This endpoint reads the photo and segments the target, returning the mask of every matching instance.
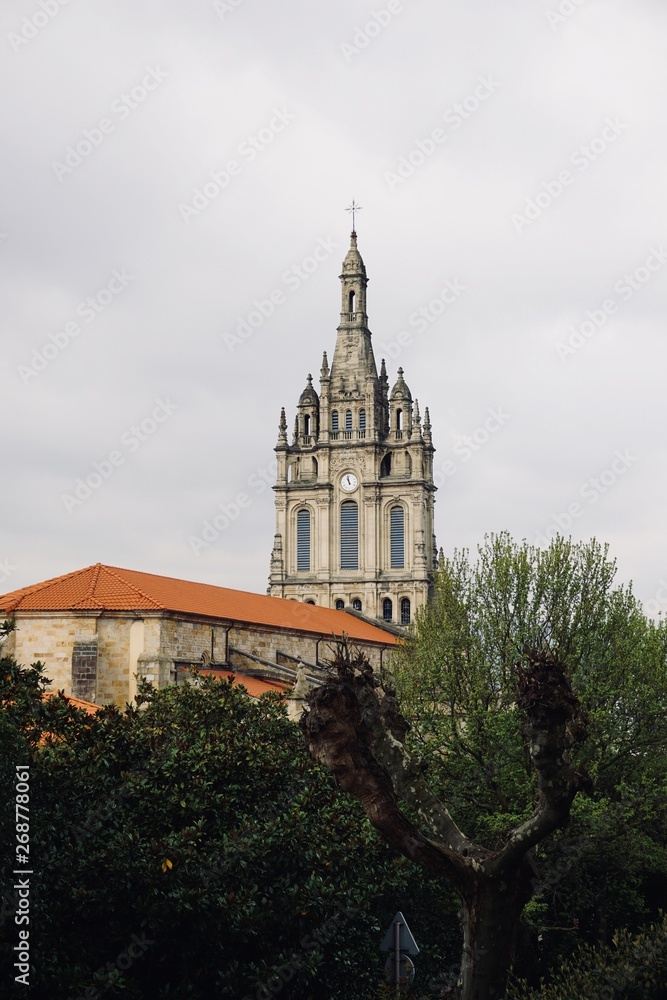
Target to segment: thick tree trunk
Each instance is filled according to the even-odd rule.
[[[518,869],[507,872],[505,878],[492,878],[482,873],[476,874],[462,907],[463,945],[459,1000],[498,1000],[505,995],[508,973],[514,959],[517,932],[522,911],[531,894],[530,882],[524,864]]]
[[[586,737],[586,720],[559,660],[548,650],[526,650],[527,667],[517,669],[517,702],[526,715],[525,728],[540,795],[532,815],[508,834],[504,846],[494,852],[470,841],[457,825],[445,804],[439,801],[423,777],[423,768],[406,751],[405,740],[408,728],[392,691],[382,690],[367,660],[360,655],[353,659],[345,644],[338,649],[334,674],[308,696],[308,710],[299,721],[311,755],[333,774],[340,788],[360,801],[374,826],[389,844],[413,861],[454,884],[463,902],[464,945],[462,958],[460,1000],[499,1000],[503,998],[522,910],[531,895],[531,869],[529,851],[553,831],[567,824],[574,795],[591,780],[570,765],[569,751]]]

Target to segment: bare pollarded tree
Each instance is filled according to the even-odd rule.
[[[531,761],[537,776],[538,799],[530,819],[510,831],[503,846],[494,852],[469,840],[425,780],[420,762],[410,756],[404,744],[409,725],[402,715],[394,691],[383,689],[364,655],[350,650],[345,642],[338,646],[330,678],[310,693],[300,724],[311,756],[330,771],[341,788],[360,801],[368,817],[387,842],[399,852],[453,884],[462,900],[463,945],[459,988],[461,1000],[496,1000],[504,995],[521,913],[532,894],[535,873],[530,854],[532,848],[556,829],[567,824],[574,795],[591,780],[572,766],[568,752],[586,738],[586,719],[560,660],[546,648],[526,648],[522,664],[517,664],[517,702],[524,715],[524,724]]]

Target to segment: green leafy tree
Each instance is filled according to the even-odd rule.
[[[507,1000],[571,1000],[576,997],[591,1000],[663,1000],[667,997],[667,919],[663,917],[661,922],[634,935],[626,931],[616,931],[610,944],[596,947],[584,946],[560,969],[554,983],[532,990],[527,987],[525,982],[513,981],[507,993]]]
[[[567,823],[573,799],[587,778],[571,766],[569,752],[585,739],[586,723],[560,660],[546,649],[532,648],[525,652],[526,664],[517,671],[516,699],[525,717],[524,727],[539,794],[529,816],[512,827],[494,850],[470,839],[455,820],[445,799],[439,798],[424,776],[422,763],[406,748],[407,725],[393,691],[381,686],[366,658],[343,647],[336,656],[334,675],[308,695],[308,709],[300,723],[311,755],[334,775],[341,788],[361,802],[369,819],[390,845],[455,888],[461,901],[463,939],[460,1000],[499,1000],[504,994],[520,916],[532,893],[530,850],[551,833]]]
[[[14,983],[15,910],[14,791],[16,763],[30,766],[31,895],[30,900],[30,997],[58,1000],[69,998],[231,998],[284,996],[296,999],[369,998],[382,975],[378,944],[398,905],[417,914],[413,928],[426,944],[420,967],[423,982],[442,965],[443,921],[455,935],[452,898],[445,900],[427,877],[413,876],[406,861],[386,847],[355,803],[350,803],[306,753],[299,733],[274,695],[253,702],[241,689],[208,678],[156,692],[144,689],[139,706],[122,711],[110,705],[93,717],[75,709],[63,697],[41,698],[47,682],[42,665],[24,668],[5,658],[0,663],[0,764],[5,792],[1,808],[3,899],[0,946],[3,995],[26,996],[25,986]]]
[[[545,642],[567,663],[573,685],[587,715],[588,739],[571,752],[574,766],[591,774],[594,790],[591,797],[574,799],[570,824],[534,848],[534,896],[526,908],[520,964],[535,977],[582,941],[606,941],[619,926],[638,926],[656,913],[667,897],[667,626],[647,619],[629,587],[615,585],[616,565],[599,543],[575,544],[558,536],[546,550],[513,542],[507,534],[487,537],[474,563],[465,551],[443,561],[438,572],[433,602],[420,614],[414,630],[394,664],[393,678],[405,716],[414,720],[406,745],[428,765],[429,782],[470,835],[493,850],[531,812],[536,798],[535,775],[516,697],[515,664],[527,643]]]

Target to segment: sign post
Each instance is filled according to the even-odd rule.
[[[408,956],[419,954],[419,949],[413,937],[402,913],[398,911],[386,933],[380,946],[381,951],[390,953],[385,966],[385,974],[387,981],[396,985],[397,995],[402,985],[408,985],[412,983],[415,973],[415,965]]]

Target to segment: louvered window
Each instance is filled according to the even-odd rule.
[[[358,509],[355,501],[346,501],[341,504],[341,569],[358,569]]]
[[[310,511],[303,509],[298,511],[297,516],[297,571],[310,571],[311,524]]]
[[[345,414],[345,430],[352,430],[352,410],[347,410]]]
[[[333,411],[331,416],[332,428],[333,433],[339,431],[339,416],[337,411]]]
[[[410,600],[407,598],[403,598],[401,601],[401,624],[406,625],[410,624],[410,616],[411,612],[410,605]]]
[[[366,413],[365,409],[361,409],[359,416],[359,427],[362,431],[366,429]]]
[[[393,612],[393,607],[391,599],[385,598],[383,601],[383,619],[388,622],[392,622]]]
[[[391,508],[390,517],[390,543],[391,551],[390,564],[391,568],[404,568],[404,512],[402,507],[396,506]]]

